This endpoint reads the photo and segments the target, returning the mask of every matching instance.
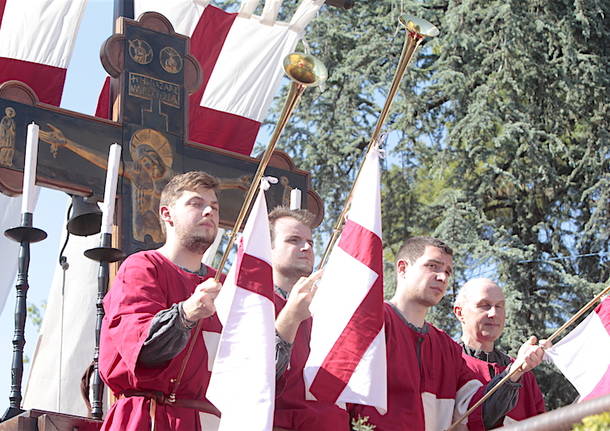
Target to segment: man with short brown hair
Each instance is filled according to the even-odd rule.
[[[190,191],[198,189],[200,187],[211,190],[217,193],[219,186],[219,181],[217,178],[202,171],[192,171],[173,177],[163,189],[160,196],[159,207],[168,207],[174,204],[176,201],[184,191]],[[163,233],[166,234],[165,223],[160,223]]]
[[[269,213],[272,247],[272,256],[273,278],[275,286],[276,328],[278,342],[276,354],[277,379],[274,424],[276,431],[288,430],[293,431],[349,431],[349,418],[346,411],[331,403],[305,399],[305,385],[303,377],[303,370],[308,356],[312,322],[309,307],[315,291],[315,283],[321,276],[321,272],[312,273],[314,262],[312,231],[313,216],[305,210],[293,210],[283,207],[278,207]]]
[[[100,374],[117,399],[108,413],[102,430],[146,430],[154,426],[157,431],[172,430],[191,431],[201,429],[199,412],[204,411],[218,414],[217,410],[204,398],[210,376],[206,349],[202,333],[193,330],[202,319],[202,330],[220,332],[220,324],[215,313],[214,301],[222,285],[214,280],[215,271],[201,263],[203,254],[215,239],[219,221],[219,205],[216,193],[218,180],[204,172],[190,172],[173,177],[161,193],[159,216],[166,233],[166,242],[160,249],[138,252],[128,257],[122,264],[109,292],[104,300],[105,315],[102,327],[100,346]],[[178,388],[176,383],[186,352],[186,347],[191,339],[196,340]],[[168,396],[175,392],[175,401]]]

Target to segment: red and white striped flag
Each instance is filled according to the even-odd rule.
[[[215,302],[218,314],[223,327],[206,396],[222,413],[218,431],[252,430],[267,431],[272,430],[275,395],[275,316],[273,298],[273,280],[271,262],[271,245],[267,209],[263,190],[261,190],[251,211],[242,236],[235,261]]]
[[[283,75],[282,64],[284,57],[292,51],[303,35],[305,27],[314,17],[325,0],[303,0],[289,23],[275,20],[283,0],[267,0],[261,16],[252,15],[259,0],[243,0],[239,13],[229,13],[208,4],[207,0],[135,0],[135,17],[147,11],[157,11],[168,17],[176,32],[191,36],[190,52],[201,63],[204,80],[201,88],[189,97],[189,140],[244,154],[251,154],[259,128],[278,89]],[[108,79],[101,94],[96,115],[108,119]]]
[[[81,0],[28,1],[18,0],[0,0],[0,83],[12,80],[21,81],[32,88],[41,102],[59,106],[61,99],[68,65],[73,49],[74,41],[86,2]],[[2,311],[6,299],[14,284],[14,279],[17,269],[18,244],[3,237],[0,241],[0,247],[4,252],[0,272],[4,277],[0,284],[0,311]],[[0,231],[20,225],[20,197],[10,197],[0,194]],[[0,112],[6,119],[9,129],[15,113]]]
[[[25,83],[33,89],[41,101],[58,107],[61,100],[68,64],[70,60],[79,24],[86,4],[86,0],[25,1],[21,0],[0,0],[0,81],[17,80]]]
[[[610,394],[610,296],[607,296],[597,308],[573,330],[559,342],[545,352],[548,356],[574,386],[580,394],[580,401],[592,399],[603,395]]]
[[[387,407],[386,390],[386,351],[383,321],[383,253],[381,229],[379,150],[373,149],[368,154],[354,191],[351,207],[340,238],[331,253],[318,289],[311,306],[313,322],[310,346],[311,351],[304,370],[308,398],[343,404],[350,403],[375,406],[380,412],[385,412]]]

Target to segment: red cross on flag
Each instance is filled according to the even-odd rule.
[[[215,304],[223,327],[206,396],[222,413],[218,431],[252,430],[267,431],[272,430],[275,395],[275,312],[273,300],[273,279],[271,263],[271,244],[267,210],[264,193],[261,189],[255,202],[243,232],[235,262],[232,266]]]
[[[382,412],[386,412],[386,351],[383,322],[383,277],[380,200],[380,181],[379,150],[374,148],[368,154],[355,187],[350,210],[340,238],[331,253],[318,289],[311,306],[313,321],[310,347],[311,351],[304,370],[304,376],[309,398],[342,404],[351,403],[374,406]]]

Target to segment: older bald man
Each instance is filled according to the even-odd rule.
[[[453,310],[462,327],[461,344],[463,348],[463,356],[469,366],[484,384],[488,382],[496,375],[502,372],[514,359],[495,348],[495,342],[502,334],[505,323],[505,297],[501,288],[491,280],[483,278],[478,278],[469,281],[462,287],[456,298]],[[533,372],[527,372],[521,377],[518,401],[514,408],[502,419],[495,425],[497,427],[537,415],[545,411],[544,401]]]

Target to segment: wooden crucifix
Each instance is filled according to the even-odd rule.
[[[232,227],[258,162],[253,158],[187,141],[188,94],[194,92],[201,83],[201,70],[197,61],[189,53],[189,38],[174,32],[171,23],[159,13],[148,12],[137,21],[121,17],[117,22],[117,32],[106,41],[101,50],[102,64],[111,77],[112,122],[39,103],[33,91],[24,84],[12,81],[0,84],[0,167],[0,191],[10,195],[20,194],[21,188],[26,124],[33,121],[40,125],[40,140],[38,160],[37,183],[78,195],[89,196],[98,201],[102,199],[108,148],[114,141],[122,145],[122,168],[118,195],[119,203],[116,223],[119,229],[119,247],[127,254],[160,246],[163,239],[157,214],[161,190],[173,175],[192,170],[204,170],[220,179],[221,226]],[[319,196],[311,190],[308,172],[296,169],[286,154],[277,152],[266,173],[281,180],[267,192],[268,208],[287,203],[290,188],[305,190],[302,206],[315,214],[318,225],[322,219],[323,209]]]
[[[13,81],[0,84],[0,191],[9,195],[18,195],[21,189],[27,123],[34,121],[40,126],[40,140],[38,156],[37,184],[84,196],[100,201],[103,197],[109,146],[115,142],[122,145],[122,170],[118,188],[117,235],[113,235],[114,244],[128,255],[142,249],[158,248],[164,240],[157,215],[161,190],[174,174],[195,170],[204,170],[220,179],[221,226],[229,228],[233,225],[258,164],[257,159],[187,141],[188,94],[194,92],[202,82],[200,65],[189,53],[189,38],[175,33],[169,21],[159,13],[145,13],[137,21],[124,18],[117,20],[117,32],[107,40],[102,48],[102,63],[111,77],[112,122],[40,103],[37,96],[27,85]],[[269,208],[288,203],[290,188],[305,190],[302,206],[315,213],[318,224],[322,218],[322,204],[317,194],[309,189],[309,173],[295,168],[288,156],[278,151],[266,173],[281,180],[266,193]],[[18,388],[11,392],[11,406],[16,405],[9,417],[19,413],[21,373],[17,374]],[[98,326],[103,314],[98,286]],[[16,344],[19,351],[25,341],[21,339]]]

